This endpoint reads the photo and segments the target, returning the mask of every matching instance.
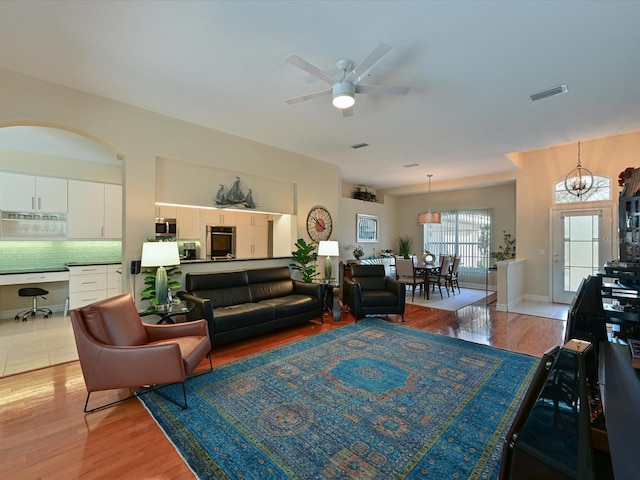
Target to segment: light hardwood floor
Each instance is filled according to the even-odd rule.
[[[78,361],[0,378],[0,478],[23,479],[190,479],[194,476],[139,401],[132,400],[111,408],[85,415],[83,409],[86,393]],[[484,300],[453,313],[407,304],[406,326],[538,356],[553,346],[563,343],[565,321],[515,313],[497,312],[493,306],[486,307]],[[353,322],[352,315],[343,314],[340,322],[335,323],[326,316],[324,324],[314,322],[218,348],[213,353],[214,366]],[[93,393],[92,402],[111,401],[128,396],[128,390]],[[389,320],[400,324],[400,317],[389,316]]]

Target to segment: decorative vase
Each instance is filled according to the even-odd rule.
[[[156,274],[155,285],[156,297],[158,305],[164,305],[168,303],[168,284],[167,273],[165,267],[161,266],[157,268]]]

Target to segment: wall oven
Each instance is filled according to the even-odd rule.
[[[156,218],[155,225],[155,229],[156,239],[171,239],[176,237],[177,233],[177,222],[175,218]]]
[[[211,260],[220,259],[226,259],[235,258],[236,244],[236,239],[235,235],[236,231],[236,227],[222,226],[215,226],[207,225],[207,255]]]

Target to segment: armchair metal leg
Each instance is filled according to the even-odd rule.
[[[131,395],[125,398],[99,406],[91,409],[87,409],[91,393],[90,391],[86,398],[84,409],[84,413],[90,413],[110,407],[124,402],[131,399],[136,398],[144,394],[154,391],[168,401],[180,407],[184,410],[188,408],[186,393],[186,379],[184,382],[180,382],[182,386],[182,393],[183,401],[180,403],[166,394],[161,389],[170,385],[174,385],[174,383],[170,384],[156,385],[142,388]],[[213,371],[212,358],[210,352],[207,356],[210,364],[210,369],[194,374],[187,378],[187,380]]]

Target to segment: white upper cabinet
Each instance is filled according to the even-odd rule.
[[[0,176],[0,209],[8,211],[67,213],[67,180],[63,179],[2,172]]]
[[[86,239],[107,238],[122,238],[122,186],[92,182],[69,180],[68,193],[69,203],[67,233],[68,238]]]

